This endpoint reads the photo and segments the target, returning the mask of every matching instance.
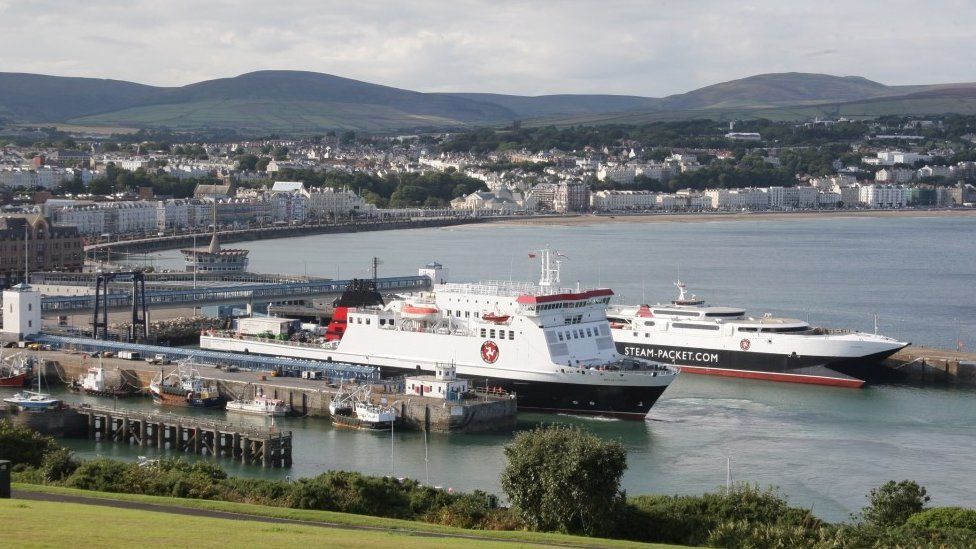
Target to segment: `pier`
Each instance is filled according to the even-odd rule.
[[[88,438],[98,441],[110,441],[133,444],[138,446],[172,450],[202,455],[231,458],[249,465],[257,465],[267,468],[287,468],[292,466],[292,431],[276,431],[246,427],[212,419],[181,416],[165,413],[151,413],[83,405],[72,410],[83,417],[87,423]]]
[[[895,375],[913,382],[930,382],[966,385],[976,385],[976,353],[933,348],[920,346],[909,346],[892,355],[885,363]]]
[[[516,399],[508,395],[480,395],[476,398],[448,402],[443,399],[397,393],[397,381],[379,380],[378,369],[373,367],[259,355],[158,347],[174,357],[194,356],[194,365],[204,379],[215,381],[221,396],[229,400],[259,392],[269,397],[283,400],[300,416],[330,418],[329,405],[342,384],[372,384],[374,402],[396,407],[403,425],[408,428],[447,433],[471,433],[514,429],[517,416]],[[41,351],[37,355],[44,365],[46,378],[50,380],[75,380],[100,360],[106,369],[116,371],[133,385],[146,386],[161,370],[172,370],[176,365],[153,365],[141,360],[127,360],[116,358],[93,359],[88,353],[127,349],[134,344],[97,340],[82,340],[76,345],[62,346],[61,350]],[[320,378],[310,379],[300,376],[305,371],[322,373]],[[228,364],[243,366],[237,371],[228,371]]]

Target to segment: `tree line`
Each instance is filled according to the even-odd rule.
[[[890,481],[869,492],[865,507],[845,523],[829,523],[815,516],[810,509],[792,506],[776,490],[741,484],[700,495],[644,495],[630,498],[619,483],[627,466],[626,450],[620,442],[603,440],[576,427],[549,425],[518,433],[505,449],[506,462],[500,482],[510,504],[504,507],[495,496],[483,492],[451,493],[409,480],[374,477],[348,472],[330,471],[313,478],[290,481],[230,477],[215,462],[203,460],[192,463],[179,459],[163,459],[142,465],[104,458],[80,462],[51,438],[0,420],[0,459],[12,460],[15,481],[101,491],[240,502],[301,509],[316,509],[415,520],[465,528],[546,531],[640,541],[726,548],[751,548],[976,547],[976,510],[954,507],[928,507],[930,498],[925,488],[912,481]]]

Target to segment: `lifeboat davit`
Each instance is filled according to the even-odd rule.
[[[408,303],[403,305],[400,312],[402,317],[417,320],[433,320],[438,316],[439,310],[436,306],[430,305],[422,305],[410,304]]]
[[[482,319],[486,321],[498,324],[502,324],[508,321],[511,315],[504,315],[496,313],[486,313],[482,315]]]

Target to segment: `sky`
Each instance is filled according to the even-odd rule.
[[[310,0],[258,1],[194,0],[0,0],[0,71],[121,79],[169,87],[267,69],[309,70],[419,91],[440,92],[486,92],[534,95],[557,93],[602,93],[662,96],[755,74],[792,71],[861,76],[887,84],[919,84],[976,81],[976,31],[976,2],[959,0],[812,1],[790,0],[688,0],[602,1],[538,0],[534,2],[457,0],[443,2],[368,0],[352,1]]]

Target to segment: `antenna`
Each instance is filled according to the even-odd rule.
[[[878,314],[874,314],[874,334],[877,335],[879,331],[878,326]]]
[[[732,488],[733,479],[732,474],[732,460],[730,454],[727,458],[727,464],[726,487],[726,492],[729,493]]]
[[[25,217],[25,225],[24,254],[25,259],[24,284],[29,284],[29,221]]]
[[[377,281],[378,275],[378,266],[383,262],[377,257],[373,257],[371,263],[372,276],[374,284],[375,285]]]

